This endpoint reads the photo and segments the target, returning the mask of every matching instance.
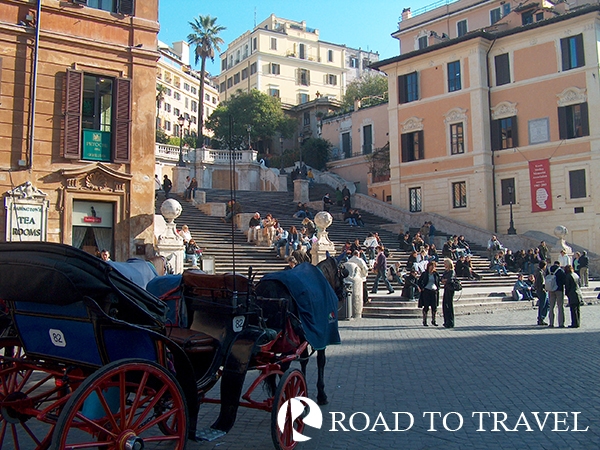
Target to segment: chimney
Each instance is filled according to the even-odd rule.
[[[402,20],[407,20],[411,18],[412,17],[411,8],[404,8],[401,16]]]

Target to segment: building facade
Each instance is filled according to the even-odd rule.
[[[0,0],[0,161],[0,186],[5,204],[1,214],[2,240],[44,240],[69,244],[94,253],[102,249],[110,250],[114,258],[122,260],[135,255],[151,255],[153,247],[155,98],[158,20],[158,0],[127,2],[87,1],[83,2]]]
[[[219,76],[219,90],[222,102],[239,90],[246,92],[255,89],[281,99],[283,105],[292,106],[308,102],[317,98],[325,97],[339,101],[343,98],[347,82],[363,74],[367,69],[368,63],[378,61],[380,56],[376,53],[348,48],[342,45],[325,42],[319,39],[319,30],[307,27],[305,22],[295,22],[272,15],[264,21],[229,44],[226,51],[221,54],[221,72]]]
[[[433,212],[499,233],[506,233],[513,213],[516,233],[539,232],[552,236],[555,226],[564,225],[569,229],[568,241],[598,253],[598,182],[590,175],[600,168],[597,156],[600,145],[600,129],[590,113],[599,107],[598,60],[599,6],[593,5],[570,9],[564,4],[461,0],[449,5],[425,11],[420,15],[405,16],[394,36],[399,39],[402,54],[376,64],[389,78],[390,163],[392,203],[410,210]]]
[[[198,133],[198,114],[200,79],[200,73],[192,69],[190,65],[190,48],[186,41],[178,41],[169,46],[159,41],[158,47],[160,54],[156,75],[157,81],[157,114],[156,127],[164,131],[167,136],[179,137],[181,132],[184,136]],[[219,96],[216,84],[208,76],[205,82],[205,97],[203,103],[205,109],[203,117],[205,121],[209,117],[219,104]],[[184,124],[180,130],[179,117],[184,117]],[[210,136],[210,131],[204,128],[204,134]],[[163,90],[158,90],[161,85]]]

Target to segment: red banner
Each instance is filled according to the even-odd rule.
[[[540,212],[552,210],[552,197],[550,173],[550,164],[548,159],[543,159],[545,160],[529,161],[530,184],[531,190],[532,212]]]

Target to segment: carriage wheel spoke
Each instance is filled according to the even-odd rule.
[[[110,421],[112,426],[115,431],[119,430],[119,427],[102,392],[102,388],[100,386],[96,386],[92,392],[95,392],[106,414]],[[77,412],[77,416],[81,415]],[[86,418],[86,421],[90,420]]]
[[[148,378],[149,374],[146,372],[144,372],[142,379],[139,384],[138,390],[133,401],[131,409],[131,413],[129,417],[126,422],[126,426],[129,427],[134,419],[135,417],[135,412],[138,408],[141,401],[141,397],[143,396]],[[144,402],[146,401],[144,398]]]
[[[137,431],[138,434],[141,434],[148,429],[155,425],[168,419],[180,410],[179,408],[175,409],[172,409],[168,412],[157,417],[156,417],[152,420],[139,429]]]
[[[151,402],[147,405],[138,418],[132,428],[137,428],[140,424],[153,409],[164,394],[167,389],[166,385],[161,388],[161,389],[154,397]]]

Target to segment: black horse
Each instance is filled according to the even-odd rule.
[[[297,302],[302,299],[295,299],[286,285],[280,281],[264,277],[257,285],[255,289],[256,295],[266,298],[281,299],[288,299],[288,315],[293,318],[292,323],[295,333],[299,335],[302,339],[306,339],[306,330],[302,328],[301,320],[295,320],[299,315]],[[344,286],[344,278],[348,276],[348,270],[341,265],[338,265],[334,258],[329,257],[316,265],[332,288],[337,298],[337,310],[339,310],[339,306],[346,296],[346,292]],[[327,397],[324,387],[324,370],[326,363],[326,359],[325,348],[320,348],[316,350],[317,354],[317,367],[318,371],[317,390],[317,404],[324,405],[328,403]],[[302,372],[306,375],[306,368],[310,354],[307,348],[301,356],[300,362]],[[273,389],[277,381],[274,378],[267,380],[267,385]],[[335,311],[335,333],[337,333],[337,311]],[[284,372],[287,367],[283,368]]]

